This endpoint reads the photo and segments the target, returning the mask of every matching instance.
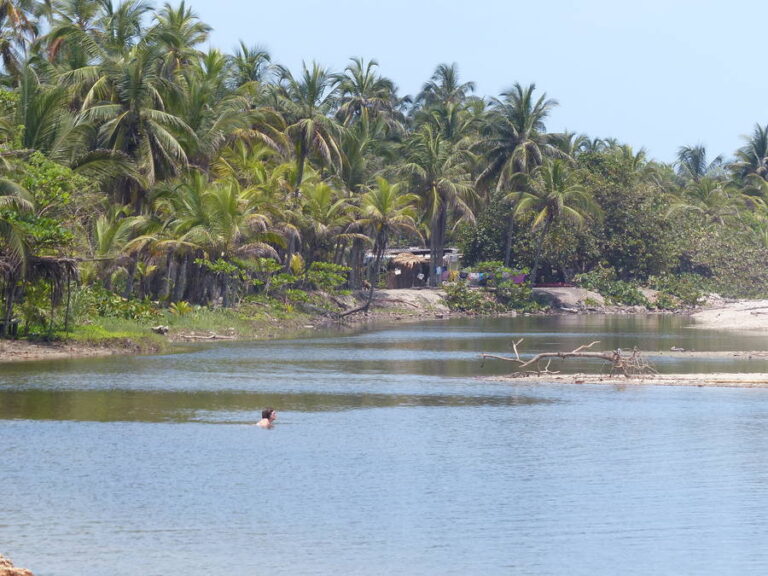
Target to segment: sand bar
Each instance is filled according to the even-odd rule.
[[[482,379],[525,385],[538,384],[561,384],[586,385],[595,384],[617,386],[676,386],[699,387],[752,388],[768,388],[768,373],[712,373],[710,374],[658,374],[635,378],[628,378],[621,376],[616,376],[585,374],[548,374],[540,376],[530,375],[514,376],[516,375],[486,377]]]

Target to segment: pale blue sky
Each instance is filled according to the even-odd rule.
[[[378,59],[382,73],[397,82],[401,94],[416,94],[438,64],[457,62],[463,81],[476,81],[478,95],[497,95],[515,82],[531,83],[561,103],[547,122],[549,132],[567,129],[597,137],[614,137],[637,148],[645,147],[651,157],[672,162],[679,146],[705,144],[711,159],[720,152],[729,158],[742,143],[740,136],[751,132],[755,123],[768,123],[768,84],[765,24],[768,20],[768,2],[753,0],[710,1],[706,0],[647,0],[632,3],[615,0],[464,1],[408,0],[292,0],[257,2],[245,0],[186,0],[200,18],[214,27],[210,45],[231,53],[239,39],[267,48],[275,61],[297,72],[302,62],[314,60],[334,70],[342,70],[352,56]]]

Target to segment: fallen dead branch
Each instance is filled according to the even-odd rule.
[[[207,335],[197,335],[188,334],[181,337],[185,339],[200,340],[215,340],[219,339],[226,340],[234,340],[237,338],[234,336],[228,336],[215,334]]]
[[[518,364],[515,370],[516,373],[531,374],[558,374],[549,368],[553,359],[582,358],[589,358],[602,360],[610,364],[610,376],[620,373],[627,377],[631,377],[646,374],[655,374],[656,370],[643,358],[639,350],[635,348],[627,355],[620,349],[602,352],[596,352],[586,351],[600,342],[595,341],[567,352],[545,352],[537,354],[528,360],[521,359],[517,347],[524,341],[522,339],[512,343],[514,357],[503,356],[488,354],[480,354],[483,359],[489,358],[512,362]],[[542,363],[546,359],[546,364]]]

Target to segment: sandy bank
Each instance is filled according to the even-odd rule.
[[[768,300],[754,300],[750,301],[722,302],[694,313],[690,316],[694,321],[694,327],[708,329],[735,330],[762,331],[768,331]]]
[[[55,360],[76,358],[99,357],[118,355],[149,353],[154,351],[145,346],[139,345],[129,340],[113,340],[97,345],[89,343],[71,342],[54,342],[53,343],[5,340],[0,340],[0,363],[40,360]]]
[[[511,384],[523,384],[527,385],[536,384],[561,384],[584,385],[595,384],[617,386],[677,386],[700,387],[753,388],[768,388],[768,374],[762,373],[715,373],[711,374],[665,374],[651,375],[639,378],[626,378],[622,376],[616,376],[585,374],[551,374],[539,376],[526,375],[522,376],[499,376],[482,378],[486,380],[507,382]]]

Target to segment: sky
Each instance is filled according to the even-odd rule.
[[[756,124],[768,124],[768,80],[765,23],[768,19],[768,2],[753,0],[710,1],[706,0],[643,0],[637,3],[618,0],[461,1],[451,0],[268,0],[186,0],[196,14],[213,28],[209,45],[231,54],[241,39],[248,45],[266,48],[274,61],[299,74],[302,63],[314,61],[334,71],[342,71],[352,56],[378,60],[381,72],[399,85],[401,95],[417,93],[440,63],[457,63],[462,81],[475,81],[477,96],[498,96],[516,82],[536,85],[537,92],[560,102],[546,122],[548,132],[567,130],[600,138],[613,137],[660,161],[673,162],[680,146],[705,145],[710,160],[720,153],[730,159]]]

